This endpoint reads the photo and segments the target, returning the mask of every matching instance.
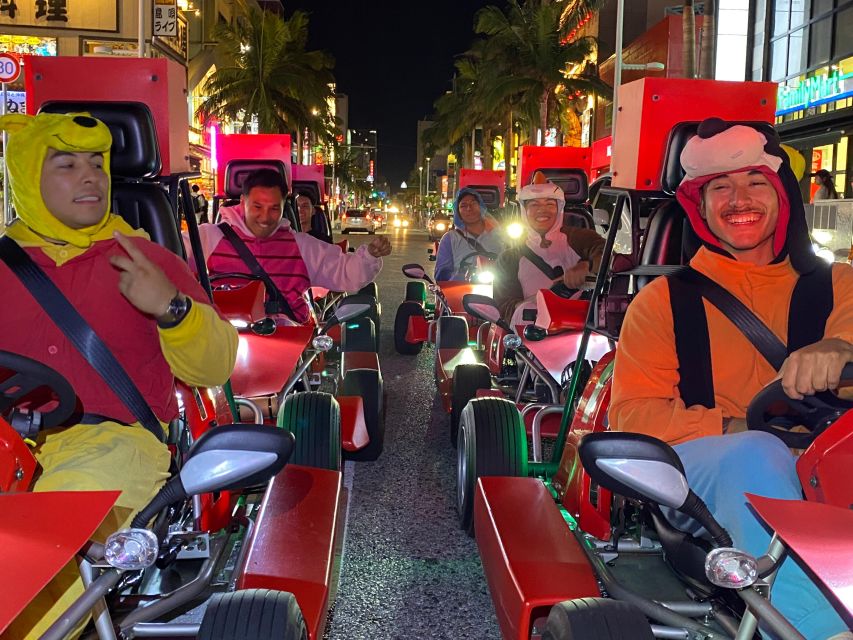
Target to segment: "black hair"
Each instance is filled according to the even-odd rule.
[[[259,169],[250,173],[243,181],[241,190],[244,197],[247,197],[252,189],[256,187],[269,188],[279,188],[283,198],[287,193],[287,187],[283,178],[279,172],[271,169]]]
[[[305,190],[299,190],[295,193],[295,197],[303,197],[308,198],[311,203],[314,204],[312,195],[307,191]]]
[[[825,169],[820,169],[813,175],[819,179],[820,184],[826,188],[831,199],[838,199],[839,195],[836,189],[831,175],[829,171]]]
[[[195,184],[194,183],[191,188],[193,192],[196,192],[200,190],[200,189],[199,185]]]

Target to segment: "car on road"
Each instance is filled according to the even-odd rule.
[[[372,212],[361,209],[348,209],[341,217],[340,228],[342,234],[347,234],[353,231],[362,231],[372,235],[376,230]]]
[[[375,230],[381,230],[385,226],[387,221],[386,217],[386,213],[381,209],[371,209],[371,215],[373,216],[374,226]]]
[[[452,218],[448,213],[441,211],[435,213],[429,217],[426,225],[430,241],[436,242],[440,240],[443,235],[453,227]]]

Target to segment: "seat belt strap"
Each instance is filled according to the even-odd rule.
[[[286,298],[260,264],[254,255],[244,242],[228,223],[222,222],[217,225],[251,273],[262,280],[270,295],[270,299],[265,304],[265,311],[269,314],[283,313],[296,323],[301,324]]]
[[[679,382],[678,386],[680,396],[687,407],[699,405],[710,409],[716,406],[711,361],[710,339],[706,314],[701,295],[679,278],[667,278],[669,286],[675,344],[678,362]]]
[[[800,276],[792,294],[788,319],[788,353],[792,352],[819,341],[824,337],[827,321],[834,305],[834,296],[832,284],[832,267],[820,265],[808,274]]]
[[[527,259],[549,279],[554,280],[562,276],[564,274],[562,267],[552,267],[545,262],[541,257],[534,252],[527,246],[524,245],[520,249],[520,254]]]
[[[7,235],[0,239],[0,257],[57,326],[141,425],[161,441],[165,439],[162,426],[136,385],[107,346],[56,285],[20,246]]]

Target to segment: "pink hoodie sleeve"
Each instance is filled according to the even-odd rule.
[[[382,268],[382,258],[376,258],[369,253],[366,245],[360,246],[355,253],[344,253],[338,245],[330,244],[303,233],[295,233],[297,244],[308,271],[312,285],[326,288],[333,291],[346,292],[355,292],[374,280]]]
[[[222,232],[215,224],[199,224],[199,232],[205,264],[223,237]],[[196,267],[189,236],[187,231],[182,231],[182,238],[186,250],[188,263],[191,270],[196,273]]]

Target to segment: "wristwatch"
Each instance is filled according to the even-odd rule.
[[[178,292],[170,301],[166,312],[156,318],[159,328],[172,328],[178,325],[186,316],[191,308],[192,302],[190,298]]]

